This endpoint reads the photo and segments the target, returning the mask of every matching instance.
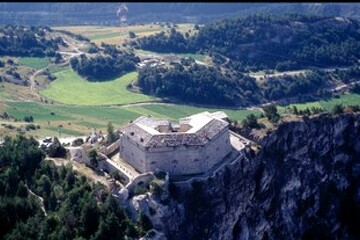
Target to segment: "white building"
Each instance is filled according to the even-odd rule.
[[[171,175],[183,175],[204,173],[220,162],[230,153],[232,149],[229,138],[228,122],[224,120],[228,116],[222,112],[208,113],[210,112],[204,112],[180,119],[178,124],[173,124],[166,120],[156,119],[149,117],[142,116],[127,125],[121,130],[120,139],[120,146],[119,153],[121,158],[126,161],[141,173],[158,170],[162,171],[166,171]]]

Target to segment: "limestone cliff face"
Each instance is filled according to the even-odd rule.
[[[292,122],[281,125],[278,130],[266,138],[262,150],[257,156],[248,153],[247,158],[233,163],[208,178],[202,179],[195,179],[187,183],[177,184],[170,187],[170,198],[163,204],[158,205],[163,209],[158,217],[162,224],[161,229],[169,239],[237,239],[241,240],[272,239],[360,239],[360,115],[343,115],[336,117],[324,116],[299,122]]]

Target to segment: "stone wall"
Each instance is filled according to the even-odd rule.
[[[106,147],[104,145],[104,147],[100,149],[100,153],[101,152],[106,155],[108,156],[110,155],[119,149],[120,145],[120,139],[119,139],[110,145]]]
[[[119,152],[122,159],[126,160],[129,164],[142,173],[146,172],[145,163],[145,151],[129,138],[126,136],[121,136],[120,142],[121,140]]]
[[[219,163],[227,154],[231,152],[231,146],[229,136],[229,132],[227,128],[220,132],[218,136],[208,143],[205,147],[205,152],[207,165],[208,169],[212,168],[215,164]]]
[[[168,172],[170,175],[193,174],[201,173],[206,171],[205,146],[181,146],[179,147],[155,148],[149,149],[146,153],[146,160],[147,158],[146,167],[146,171],[154,171],[158,169]]]
[[[120,156],[135,168],[142,173],[146,172],[159,170],[166,171],[171,175],[195,174],[204,173],[216,164],[220,162],[231,150],[231,147],[229,139],[229,130],[226,128],[217,135],[211,142],[204,146],[184,146],[172,147],[150,148],[144,149],[130,139],[126,136],[122,136],[120,147]]]

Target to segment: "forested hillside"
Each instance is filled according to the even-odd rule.
[[[40,57],[49,56],[51,57],[55,55],[55,51],[59,49],[58,45],[60,44],[64,45],[65,43],[61,37],[52,38],[47,36],[47,32],[53,31],[48,27],[35,27],[27,28],[20,26],[9,25],[0,28],[0,56],[25,56]]]
[[[219,70],[213,67],[207,67],[193,63],[187,67],[177,64],[170,68],[145,68],[140,71],[138,81],[139,86],[143,89],[145,93],[162,97],[169,97],[179,99],[183,101],[206,104],[223,105],[248,105],[252,103],[259,103],[261,97],[259,89],[254,80],[254,79],[239,73],[222,74]]]
[[[162,34],[141,38],[139,42],[140,48],[147,50],[158,51],[184,52],[211,51],[221,54],[240,63],[244,67],[250,67],[260,69],[268,68],[282,70],[290,70],[311,67],[323,67],[348,66],[356,63],[360,55],[360,26],[358,21],[339,17],[322,17],[291,14],[281,16],[255,15],[243,18],[231,18],[209,24],[202,28],[192,37],[185,38],[179,33],[172,32],[167,35]]]
[[[137,225],[129,219],[125,212],[114,198],[110,195],[99,185],[92,184],[85,178],[75,174],[70,166],[56,167],[52,161],[44,160],[44,151],[38,147],[38,142],[31,138],[29,139],[19,136],[11,140],[8,136],[0,147],[0,216],[0,239],[94,239],[123,239],[127,236],[133,238],[138,238],[145,233],[141,225]]]

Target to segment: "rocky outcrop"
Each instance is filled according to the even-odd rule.
[[[161,231],[170,239],[260,239],[360,239],[360,233],[360,157],[360,115],[345,115],[334,117],[324,115],[311,119],[306,119],[300,122],[291,122],[280,125],[278,130],[268,136],[265,140],[261,152],[256,156],[249,150],[247,157],[234,162],[212,176],[204,179],[194,179],[190,181],[181,183],[172,183],[169,188],[170,198],[158,204],[158,208],[162,210],[158,218],[162,224],[158,224],[157,230]]]

